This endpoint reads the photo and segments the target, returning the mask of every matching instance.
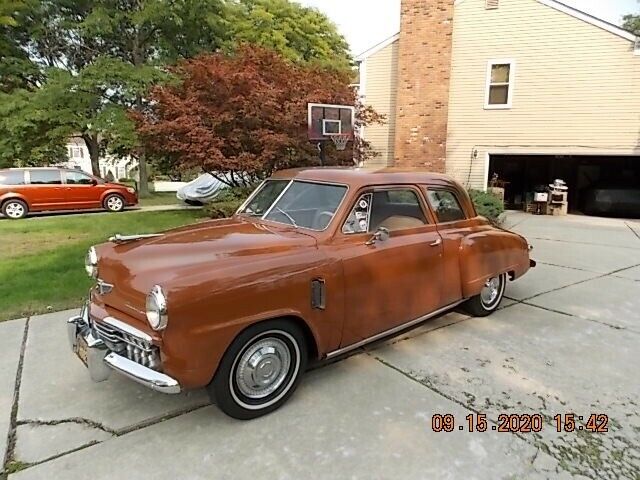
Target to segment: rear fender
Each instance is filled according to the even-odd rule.
[[[23,195],[17,192],[11,191],[10,191],[0,195],[0,206],[2,205],[8,200],[14,199],[18,199],[26,203],[29,208],[31,208],[31,205],[27,198]]]
[[[478,295],[488,279],[504,273],[509,274],[512,280],[521,276],[531,267],[527,242],[521,237],[510,232],[499,230],[491,230],[472,234],[464,238],[460,247],[460,266],[462,286],[462,292],[465,299]]]

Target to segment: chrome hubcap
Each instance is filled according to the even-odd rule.
[[[8,217],[15,218],[19,218],[23,216],[24,214],[24,208],[21,204],[17,203],[9,203],[6,208],[5,212]]]
[[[498,298],[500,291],[500,277],[494,277],[486,282],[481,292],[481,297],[482,303],[486,306],[492,306]]]
[[[112,197],[107,200],[107,206],[112,210],[119,210],[123,207],[123,203],[121,199],[117,197]]]
[[[239,359],[235,376],[236,382],[240,393],[248,398],[255,399],[263,398],[275,392],[283,383],[291,366],[291,353],[285,342],[277,338],[270,337],[261,340],[249,347]]]

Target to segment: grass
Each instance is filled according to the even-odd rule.
[[[200,211],[163,211],[159,212],[128,212],[117,214],[90,214],[79,216],[53,216],[16,221],[0,220],[0,309],[0,321],[75,307],[81,303],[92,283],[84,271],[84,256],[91,245],[103,242],[114,234],[153,233],[198,221],[204,214]]]
[[[139,206],[144,206],[175,205],[181,203],[176,197],[176,192],[160,192],[158,193],[150,193],[148,197],[143,197],[139,198]]]

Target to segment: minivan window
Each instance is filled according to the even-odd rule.
[[[93,184],[93,179],[88,175],[84,173],[80,172],[70,172],[65,172],[66,183],[74,185],[89,185]]]
[[[0,185],[25,185],[24,174],[24,170],[7,170],[5,171],[0,171]]]
[[[45,184],[61,184],[61,175],[59,170],[30,170],[30,184],[34,185]]]

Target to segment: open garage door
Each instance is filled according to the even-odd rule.
[[[497,175],[500,180],[505,182],[505,201],[507,208],[521,209],[531,199],[536,188],[547,185],[557,179],[565,180],[569,188],[569,212],[599,215],[640,218],[640,156],[568,156],[536,155],[491,155],[489,165],[489,179]]]

